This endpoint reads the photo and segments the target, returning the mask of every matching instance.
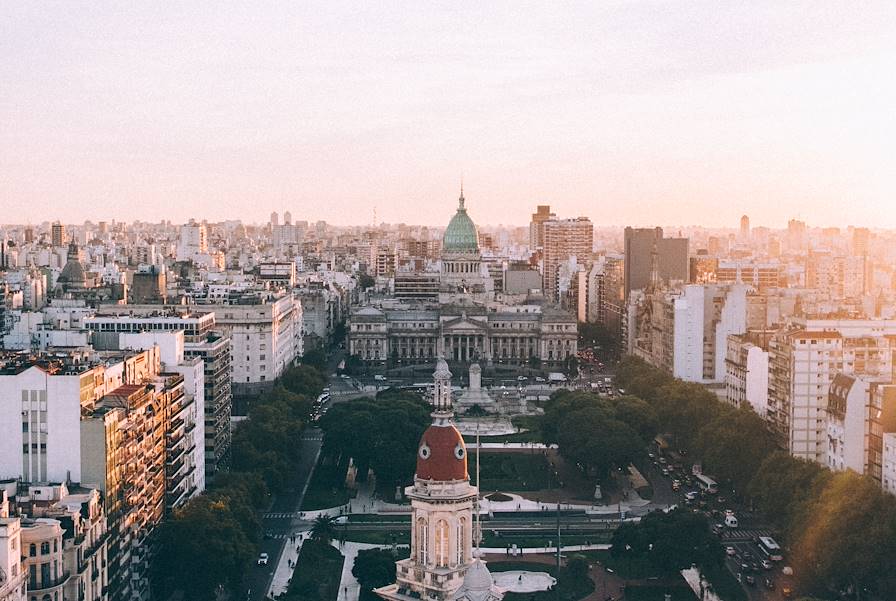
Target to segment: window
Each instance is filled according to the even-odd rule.
[[[50,552],[50,546],[49,542],[46,541],[41,543],[41,553],[42,555],[49,554]]]
[[[37,553],[37,549],[36,544],[32,543],[29,547],[29,556],[31,557],[35,557]]]
[[[435,540],[436,564],[440,567],[448,567],[449,559],[448,554],[450,537],[448,525],[445,520],[439,520],[436,525]]]

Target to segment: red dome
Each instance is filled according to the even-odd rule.
[[[416,477],[425,480],[447,481],[468,479],[466,448],[462,436],[455,426],[451,425],[441,426],[432,425],[424,432],[418,447],[416,470]]]

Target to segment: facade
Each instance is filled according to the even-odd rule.
[[[451,374],[445,361],[439,359],[435,373],[433,424],[424,432],[419,445],[414,484],[404,490],[412,504],[410,558],[396,562],[396,583],[374,590],[380,597],[389,601],[417,601],[424,599],[435,601],[469,600],[474,601],[500,601],[503,595],[495,585],[484,563],[474,555],[474,510],[478,508],[478,489],[469,483],[466,448],[461,435],[452,422]]]
[[[530,224],[529,245],[531,251],[535,251],[543,247],[544,243],[544,231],[543,224],[547,221],[554,218],[555,214],[551,212],[549,205],[538,205],[534,214],[533,212]]]
[[[133,334],[146,333],[183,333],[183,360],[176,362],[202,360],[204,393],[203,404],[200,415],[204,414],[203,423],[205,466],[205,478],[210,480],[219,469],[228,463],[231,436],[230,421],[232,410],[232,358],[231,339],[216,329],[215,313],[209,310],[195,311],[195,307],[147,306],[128,305],[123,307],[104,307],[101,314],[85,320],[86,329],[92,333],[95,349],[113,349],[128,348],[122,346],[121,339]]]
[[[148,560],[151,553],[150,534],[165,514],[201,491],[202,452],[196,450],[197,428],[200,424],[195,405],[195,392],[186,394],[184,374],[162,371],[162,350],[158,345],[140,352],[81,355],[71,351],[59,357],[19,357],[0,368],[0,478],[13,478],[32,483],[78,481],[102,494],[103,509],[109,520],[108,584],[111,599],[146,601],[149,592]],[[50,569],[50,576],[37,571],[41,587],[64,586]]]
[[[778,333],[769,340],[769,400],[768,417],[771,425],[794,456],[826,464],[827,448],[826,414],[829,389],[837,374],[890,378],[892,374],[894,341],[896,322],[889,320],[838,320],[797,318],[793,320],[793,327]]]
[[[593,247],[593,225],[588,217],[580,217],[576,219],[548,220],[540,224],[543,231],[543,289],[546,297],[555,302],[559,301],[558,271],[563,263],[575,256],[579,265],[586,265],[590,264]]]
[[[470,362],[475,361],[526,364],[534,357],[546,364],[555,365],[562,364],[577,353],[577,326],[575,317],[566,312],[534,305],[510,306],[488,311],[483,307],[462,307],[450,306],[425,310],[394,310],[365,307],[352,314],[348,320],[349,352],[367,362],[400,361],[404,363],[432,363],[440,354],[453,362]]]
[[[189,261],[200,255],[208,253],[208,235],[206,225],[192,221],[180,227],[180,233],[177,244],[176,257],[178,261]]]
[[[766,418],[768,410],[768,395],[769,361],[768,352],[761,347],[748,335],[729,335],[727,339],[726,366],[726,400],[736,407],[749,406],[759,415]]]
[[[21,538],[21,519],[17,517],[11,517],[9,505],[9,496],[8,491],[0,485],[0,601],[27,601],[26,584],[26,573],[23,567],[22,557],[23,553]]]
[[[726,359],[729,335],[745,333],[746,329],[746,290],[744,286],[689,285],[676,289],[661,289],[635,294],[632,298],[635,309],[630,315],[629,332],[629,351],[678,378],[691,382],[724,383],[726,379]]]
[[[99,493],[95,490],[63,484],[20,486],[16,501],[17,510],[29,517],[23,521],[23,552],[29,582],[28,591],[29,599],[43,599],[46,594],[52,599],[82,599],[96,601],[108,600],[108,559],[107,555],[108,535],[107,524]]]

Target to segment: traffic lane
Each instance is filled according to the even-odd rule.
[[[747,541],[723,541],[724,548],[733,547],[738,555],[729,557],[726,550],[726,566],[735,577],[742,573],[742,585],[752,599],[768,601],[780,599],[780,566],[775,564],[772,570],[766,570],[761,567],[762,554],[755,543]],[[745,563],[757,563],[758,570],[749,569],[744,570],[743,565]],[[752,575],[755,579],[755,585],[747,585],[746,580],[746,575]],[[771,590],[767,589],[765,585],[766,579],[770,579],[774,584],[775,588]]]
[[[306,485],[314,468],[321,441],[308,436],[307,430],[301,439],[301,452],[299,464],[297,468],[296,486],[287,490],[285,494],[275,498],[269,511],[273,513],[294,512],[300,509]],[[247,579],[247,589],[246,600],[251,601],[261,601],[266,599],[278,561],[286,544],[291,544],[288,538],[263,537],[260,546],[260,551],[268,554],[269,560],[266,566],[254,565]],[[261,523],[262,533],[274,532],[280,534],[286,534],[294,531],[297,520],[287,520],[271,517],[263,517]]]

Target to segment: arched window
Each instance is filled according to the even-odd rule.
[[[37,549],[36,544],[32,543],[29,548],[29,556],[31,557],[35,557],[37,553]]]
[[[417,556],[418,562],[425,565],[427,562],[427,526],[426,522],[423,518],[417,519],[416,540]]]
[[[49,554],[50,552],[50,543],[47,541],[41,543],[41,554]]]
[[[466,527],[466,517],[461,517],[458,522],[456,541],[456,547],[457,551],[456,556],[456,564],[460,565],[464,563],[465,559],[466,535],[465,537]]]
[[[449,543],[450,537],[448,523],[444,520],[439,520],[436,525],[435,536],[435,542],[436,564],[439,567],[448,567],[449,561]]]

